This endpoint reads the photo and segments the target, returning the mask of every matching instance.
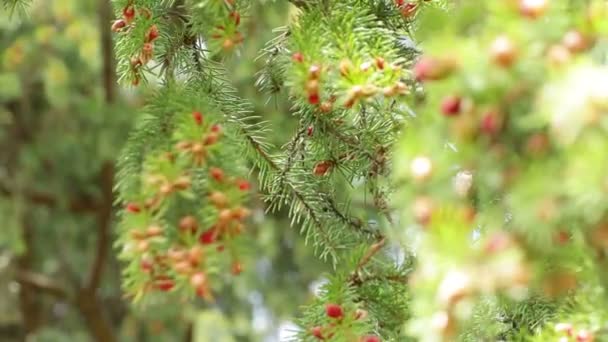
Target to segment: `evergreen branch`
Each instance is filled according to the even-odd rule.
[[[26,9],[30,4],[32,0],[3,0],[3,2],[4,8],[8,11],[9,15],[10,16],[11,16],[17,11],[21,13],[25,12]]]
[[[292,183],[286,182],[287,185],[293,196],[306,210],[308,215],[313,221],[318,230],[323,236],[327,246],[334,251],[338,250],[330,238],[326,230],[317,216],[312,205],[306,200],[302,193],[298,191],[296,187]],[[274,171],[281,171],[280,167],[277,164],[263,149],[259,143],[249,134],[243,129],[244,136],[254,149],[271,167]]]
[[[362,270],[371,260],[386,244],[386,238],[382,237],[379,241],[371,245],[370,247],[360,260],[351,275],[349,279],[349,283],[360,283],[361,279],[360,274]]]
[[[286,174],[290,171],[293,166],[292,164],[296,154],[300,145],[298,143],[302,138],[307,128],[302,126],[297,132],[292,139],[289,144],[289,150],[287,154],[287,159],[283,167],[279,176],[281,184],[279,187],[281,187],[283,181],[286,176]]]
[[[363,225],[362,221],[360,219],[347,216],[347,214],[343,213],[338,209],[336,204],[333,198],[327,197],[327,201],[330,209],[344,224],[351,227],[356,230],[364,233],[374,237],[374,239],[379,240],[383,239],[383,235],[377,230],[372,230],[367,227]]]

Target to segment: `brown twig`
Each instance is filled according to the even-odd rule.
[[[110,232],[112,213],[113,196],[112,189],[114,173],[114,165],[110,162],[106,162],[102,167],[100,178],[100,187],[102,191],[102,201],[98,207],[97,218],[97,223],[98,237],[96,254],[91,269],[88,282],[86,286],[89,291],[95,292],[100,284],[110,245]]]
[[[102,74],[103,80],[103,85],[105,101],[109,104],[114,102],[115,98],[115,91],[116,85],[113,48],[112,33],[110,28],[112,17],[112,9],[109,0],[99,0],[99,9],[100,38],[102,54],[103,68]]]
[[[362,281],[360,274],[363,269],[372,259],[386,244],[386,237],[382,237],[379,241],[371,245],[370,247],[360,260],[351,275],[349,279],[349,283],[354,284],[360,284]]]
[[[20,283],[29,286],[34,289],[38,291],[46,293],[58,298],[62,298],[66,299],[68,297],[68,293],[64,287],[63,287],[53,279],[45,275],[25,270],[19,270],[16,275],[16,280]]]

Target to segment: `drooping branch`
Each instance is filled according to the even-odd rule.
[[[382,237],[379,241],[371,245],[367,251],[359,261],[354,271],[353,271],[349,280],[349,283],[357,283],[361,282],[361,278],[360,274],[363,269],[372,259],[386,244],[386,238]]]

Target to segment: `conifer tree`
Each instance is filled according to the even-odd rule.
[[[123,266],[123,290],[134,305],[146,307],[167,303],[192,303],[203,306],[219,302],[242,277],[257,271],[255,249],[266,220],[286,215],[309,249],[329,270],[314,298],[295,315],[299,329],[291,340],[351,342],[400,341],[601,341],[608,338],[607,262],[608,146],[606,127],[608,108],[608,3],[604,0],[516,0],[494,1],[402,0],[291,0],[289,19],[259,51],[255,98],[244,96],[231,70],[241,62],[261,10],[271,2],[262,0],[112,0],[117,20],[107,24],[115,34],[118,79],[123,86],[154,89],[137,116],[137,123],[118,158],[115,188],[119,208],[115,247]],[[277,133],[287,130],[260,114],[274,103],[288,116],[289,139]],[[18,9],[28,1],[4,0],[7,8]],[[261,106],[258,97],[270,99]]]
[[[261,51],[267,67],[259,73],[258,87],[274,96],[287,93],[298,128],[282,149],[268,143],[267,137],[273,128],[251,116],[247,101],[236,96],[222,64],[247,37],[238,29],[247,19],[248,1],[123,1],[114,2],[123,17],[116,22],[121,78],[136,85],[156,70],[163,80],[161,88],[148,107],[146,122],[135,132],[123,155],[118,186],[126,205],[119,244],[129,265],[125,271],[127,289],[138,298],[155,289],[211,299],[214,288],[219,287],[237,260],[248,237],[240,213],[247,200],[236,189],[245,166],[228,163],[230,154],[242,152],[257,177],[256,182],[270,212],[286,206],[294,226],[299,228],[309,244],[334,269],[316,300],[302,311],[298,340],[365,341],[416,339],[426,341],[571,338],[586,342],[602,336],[606,311],[593,304],[605,302],[603,275],[605,171],[603,117],[606,107],[605,34],[606,4],[602,1],[512,1],[477,4],[435,1],[295,1],[299,14]],[[222,137],[207,143],[215,125],[222,126]],[[564,179],[562,187],[556,187],[548,171]],[[393,144],[400,139],[393,164]],[[363,209],[353,210],[353,202],[362,203]]]

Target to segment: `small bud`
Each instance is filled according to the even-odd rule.
[[[362,338],[361,342],[381,342],[380,338],[378,336],[374,335],[369,335]]]
[[[402,15],[407,18],[412,17],[416,12],[418,6],[417,3],[411,2],[409,2],[401,6],[400,10]]]
[[[314,79],[313,79],[306,81],[306,90],[308,94],[318,93],[319,88],[319,84],[318,80]]]
[[[231,210],[227,209],[224,209],[220,211],[218,215],[218,221],[223,224],[227,223],[228,222],[232,219],[232,214]]]
[[[219,139],[219,134],[214,132],[210,132],[205,138],[204,143],[204,145],[209,146],[215,144]]]
[[[176,262],[183,261],[186,257],[187,255],[185,251],[181,249],[171,248],[168,252],[168,257],[172,260]]]
[[[313,93],[308,95],[308,102],[313,105],[317,105],[319,103],[320,99],[319,94],[317,93]]]
[[[480,131],[485,134],[490,136],[494,136],[498,134],[502,127],[502,120],[501,115],[497,112],[492,110],[487,112],[483,115],[480,127]]]
[[[164,184],[160,186],[159,191],[161,195],[166,196],[172,193],[174,189],[172,185],[170,184]]]
[[[383,70],[385,66],[385,62],[384,58],[380,57],[376,57],[375,60],[376,66],[379,70]]]
[[[136,250],[141,253],[146,252],[149,248],[149,242],[146,240],[142,240],[138,242],[136,246]]]
[[[190,283],[194,288],[198,288],[206,284],[207,280],[207,279],[206,275],[202,272],[197,272],[190,277]]]
[[[138,57],[132,57],[130,61],[131,67],[134,69],[136,69],[142,65],[142,62],[140,58]]]
[[[433,80],[438,80],[448,76],[454,69],[454,64],[450,61],[441,59],[428,56],[422,56],[414,66],[413,71],[415,79],[421,82]]]
[[[309,126],[307,129],[307,136],[309,136],[309,137],[313,135],[314,130],[313,126]]]
[[[204,245],[206,245],[214,243],[217,237],[217,230],[213,227],[202,233],[199,238],[199,242]]]
[[[189,215],[181,218],[179,224],[179,228],[182,233],[195,233],[198,228],[198,223],[195,217],[191,215]]]
[[[506,68],[511,66],[515,62],[517,55],[516,49],[513,43],[509,37],[503,35],[496,38],[493,42],[490,47],[490,54],[493,61],[498,65]]]
[[[233,48],[235,44],[233,40],[229,38],[227,38],[223,41],[222,46],[225,50],[229,50]]]
[[[311,328],[310,332],[312,336],[316,337],[318,339],[322,340],[326,339],[323,336],[322,331],[322,327],[320,326],[316,326],[312,328]]]
[[[372,64],[371,62],[367,61],[360,65],[360,69],[362,72],[366,72],[367,71],[371,68]]]
[[[215,124],[211,126],[210,131],[214,133],[219,133],[217,134],[221,133],[222,129],[221,125],[217,124]]]
[[[198,264],[201,260],[203,256],[203,249],[199,246],[194,244],[188,252],[188,258],[190,263],[194,265],[198,265]]]
[[[236,182],[236,184],[240,191],[249,191],[251,188],[251,184],[246,180],[242,179],[238,179]]]
[[[236,11],[232,11],[229,15],[229,16],[234,22],[236,27],[237,26],[240,24],[241,19],[240,14]]]
[[[349,96],[351,96],[355,98],[357,98],[363,95],[363,87],[360,85],[355,85],[351,87],[349,91]]]
[[[332,111],[333,106],[331,102],[329,101],[324,101],[319,107],[320,111],[324,113],[328,113]]]
[[[549,148],[550,144],[549,139],[547,135],[543,133],[535,133],[529,137],[526,143],[526,147],[525,149],[527,153],[533,156],[539,156],[545,154]]]
[[[567,32],[564,36],[562,41],[564,46],[572,53],[576,53],[581,52],[587,49],[588,45],[587,39],[583,35],[580,31],[572,30]]]
[[[146,35],[145,41],[149,43],[152,42],[159,37],[159,33],[158,28],[156,25],[152,25],[148,31]]]
[[[111,30],[114,32],[118,32],[122,30],[127,24],[125,20],[121,19],[117,20],[115,20],[112,25]]]
[[[453,180],[453,188],[457,195],[461,197],[466,197],[471,189],[473,181],[473,174],[469,171],[464,170],[457,173]]]
[[[127,5],[123,10],[123,17],[126,22],[127,23],[128,23],[132,22],[135,16],[135,10],[133,6],[131,5]]]
[[[191,148],[191,152],[195,154],[200,154],[204,151],[204,147],[203,144],[199,143],[194,143],[196,144],[192,144]]]
[[[355,319],[358,320],[362,320],[366,318],[367,318],[368,314],[369,313],[365,310],[361,309],[357,309],[355,312]]]
[[[594,339],[594,337],[589,331],[582,329],[577,333],[576,338],[576,342],[592,342]]]
[[[461,111],[461,108],[462,100],[460,97],[451,95],[445,98],[444,99],[441,103],[441,111],[444,115],[449,117],[458,115]]]
[[[292,55],[292,59],[294,62],[301,63],[303,62],[303,56],[300,52],[296,52]]]
[[[547,58],[551,64],[558,67],[567,64],[572,58],[570,50],[564,46],[559,44],[551,46],[547,52]]]
[[[503,251],[512,246],[513,242],[511,236],[506,233],[502,232],[496,232],[488,238],[484,246],[484,251],[489,254],[495,254]]]
[[[173,281],[171,278],[164,276],[159,276],[156,281],[156,287],[160,290],[166,292],[170,291],[174,286],[175,285]]]
[[[331,303],[326,305],[325,310],[326,308],[326,313],[328,317],[337,319],[342,318],[343,314],[343,310],[341,306],[337,304],[336,304]]]
[[[423,196],[415,198],[412,209],[415,218],[418,223],[422,225],[426,225],[430,222],[434,209],[434,205],[433,200],[429,197]]]
[[[232,263],[231,269],[231,273],[234,275],[239,275],[242,271],[242,265],[240,262],[236,261]]]
[[[160,226],[154,225],[147,227],[146,233],[147,237],[154,237],[162,235],[163,230]]]
[[[574,330],[572,324],[568,323],[557,323],[555,326],[555,331],[558,333],[564,333],[569,336],[572,336]]]
[[[548,0],[520,0],[519,10],[522,15],[532,19],[536,19],[543,15],[546,11],[548,7]]]
[[[140,262],[140,269],[146,273],[150,273],[152,270],[154,265],[152,260],[149,258],[142,258],[142,260]]]
[[[400,81],[397,81],[394,86],[395,87],[398,94],[403,94],[407,93],[407,85],[404,83]]]
[[[126,211],[132,213],[137,213],[141,212],[141,206],[135,203],[128,203],[125,207]]]
[[[210,170],[210,174],[213,179],[218,182],[219,182],[223,181],[224,177],[224,173],[222,169],[215,167],[211,167]]]
[[[144,65],[146,64],[152,59],[153,55],[154,45],[151,43],[144,43],[139,58],[143,66]]]
[[[556,243],[560,245],[564,245],[568,243],[570,240],[570,236],[568,232],[563,230],[560,230],[555,234],[553,239]]]
[[[215,206],[219,208],[223,208],[228,204],[228,200],[227,196],[223,193],[218,191],[214,191],[209,195],[209,199],[211,203]]]
[[[316,164],[313,170],[314,175],[318,176],[322,176],[326,175],[333,165],[333,161],[329,160],[325,160],[327,161],[322,161]]]
[[[321,71],[321,68],[317,65],[311,65],[309,69],[309,78],[312,79],[318,79],[320,75]]]
[[[203,121],[203,116],[201,112],[197,111],[196,111],[192,113],[193,118],[197,125],[202,125]]]
[[[180,176],[174,181],[173,186],[175,189],[180,190],[184,190],[188,189],[191,185],[191,181],[190,177],[186,176]]]
[[[243,42],[244,38],[241,33],[237,31],[235,34],[234,38],[235,42],[236,43],[238,44]]]
[[[138,230],[134,230],[130,232],[131,236],[134,240],[142,240],[146,238],[146,233],[142,231]]]
[[[340,74],[345,77],[348,76],[351,71],[354,67],[351,61],[347,59],[343,59],[342,61],[341,59],[339,66]]]
[[[378,88],[371,84],[367,84],[361,88],[361,95],[364,97],[369,97],[374,95],[378,92]]]
[[[241,220],[242,220],[250,216],[251,212],[249,209],[242,207],[238,207],[232,210],[232,216],[234,219]]]

